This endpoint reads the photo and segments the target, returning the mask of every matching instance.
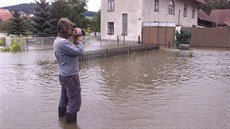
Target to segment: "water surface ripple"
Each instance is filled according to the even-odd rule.
[[[82,90],[82,99],[83,101],[81,110],[78,114],[78,125],[67,125],[63,118],[58,119],[57,112],[57,107],[60,94],[60,88],[57,71],[57,65],[52,50],[22,52],[20,53],[0,53],[0,78],[1,82],[0,95],[0,128],[3,129],[70,129],[74,128],[83,129],[170,129],[230,129],[230,51],[227,49],[192,49],[189,51],[182,51],[174,49],[162,49],[152,51],[133,53],[129,55],[125,55],[86,61],[81,62],[81,67],[80,78]],[[188,56],[192,53],[193,57]]]

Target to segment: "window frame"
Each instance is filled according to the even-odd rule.
[[[128,35],[128,13],[122,13],[122,35]],[[125,16],[126,16],[126,17],[125,18]]]
[[[155,12],[159,12],[159,0],[154,0],[154,10]]]
[[[169,12],[168,13],[172,15],[175,15],[175,2],[172,0],[170,0],[169,5],[168,3]]]
[[[108,0],[108,12],[113,12],[115,7],[114,2],[114,0]]]
[[[107,23],[108,25],[107,35],[114,35],[114,22],[109,22]]]
[[[184,4],[184,12],[183,16],[186,17],[187,17],[187,13],[188,5],[186,4]]]
[[[192,10],[192,18],[195,18],[195,15],[196,9],[193,5]]]

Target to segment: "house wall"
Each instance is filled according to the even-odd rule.
[[[180,9],[180,17],[179,24],[186,27],[190,27],[193,25],[197,25],[197,21],[198,13],[197,4],[193,2],[190,2],[190,0],[175,0],[175,15],[168,14],[168,4],[170,0],[159,0],[160,2],[159,12],[155,12],[154,9],[154,0],[114,0],[114,3],[115,7],[113,12],[108,12],[108,0],[102,0],[101,3],[101,36],[102,40],[117,40],[117,36],[122,34],[122,13],[127,13],[128,15],[128,35],[125,36],[125,40],[128,41],[134,41],[138,42],[138,36],[142,37],[142,23],[147,22],[152,22],[156,21],[165,22],[169,22],[178,23],[179,11]],[[114,33],[113,35],[109,35],[107,34],[108,30],[108,22],[114,22]],[[188,2],[187,17],[183,17],[184,6],[184,2]],[[195,18],[192,18],[192,7],[195,6],[196,8],[195,14]]]
[[[169,14],[168,4],[169,4],[170,0],[159,0],[159,12],[154,11],[154,0],[143,0],[143,22],[155,22],[153,21],[162,22],[170,22],[174,23],[187,27],[192,27],[192,25],[197,25],[198,11],[197,4],[188,0],[174,0],[175,4],[175,15]],[[184,12],[184,4],[187,3],[187,17],[185,17],[183,16]],[[193,6],[196,7],[195,13],[195,17],[193,19],[192,16],[192,10]],[[180,9],[180,14],[179,12]]]
[[[128,15],[128,33],[125,39],[129,41],[138,41],[138,35],[142,34],[141,33],[141,26],[142,24],[140,20],[137,19],[141,18],[141,16],[142,0],[114,0],[115,7],[113,12],[108,12],[108,0],[102,0],[101,5],[101,36],[103,41],[104,39],[111,40],[116,40],[118,35],[121,35],[122,33],[122,15],[123,13],[127,13]],[[108,27],[108,22],[114,22],[114,35],[107,35]]]

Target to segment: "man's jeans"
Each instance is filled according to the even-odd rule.
[[[61,95],[59,105],[59,107],[63,108],[67,108],[67,112],[70,113],[75,113],[79,111],[81,106],[81,90],[79,78],[78,73],[77,75],[69,76],[59,76],[59,80],[62,87],[61,91]]]

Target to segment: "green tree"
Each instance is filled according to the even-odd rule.
[[[92,20],[92,25],[91,25],[93,32],[100,32],[100,25],[101,15],[101,11],[99,10],[96,14]],[[96,33],[95,34],[96,36]]]
[[[84,14],[86,10],[86,4],[87,0],[56,0],[52,3],[51,8],[52,18],[56,18],[57,19],[56,23],[60,18],[65,17],[67,17],[68,18],[76,24],[76,26],[80,27],[84,27],[85,26],[85,22],[84,24],[85,20],[86,22]]]
[[[65,17],[69,18],[69,16],[71,12],[69,5],[69,3],[65,0],[55,0],[51,5],[51,10],[50,8],[51,13],[51,17],[54,19],[58,19],[55,21],[55,25],[56,25],[59,19],[63,17]]]
[[[88,1],[84,0],[68,0],[69,4],[71,5],[71,9],[70,18],[77,26],[82,27],[83,27],[85,18],[84,14],[86,10],[86,2]]]
[[[47,37],[47,36],[51,36],[53,34],[54,30],[54,23],[55,19],[52,19],[51,16],[50,7],[49,2],[46,2],[46,0],[40,0],[40,2],[36,1],[36,4],[34,16],[32,19],[33,21],[32,23],[36,29],[37,33],[38,36]]]
[[[3,32],[5,27],[5,23],[0,21],[0,31]]]
[[[35,33],[36,31],[33,25],[32,26],[32,21],[29,19],[25,17],[23,17],[22,20],[22,25],[24,29],[23,35],[30,35]]]
[[[21,35],[19,34],[25,35],[25,32],[28,30],[27,25],[29,24],[25,23],[25,22],[23,18],[21,18],[19,12],[16,10],[12,13],[13,17],[7,22],[6,26],[6,30],[8,34],[10,34]]]

